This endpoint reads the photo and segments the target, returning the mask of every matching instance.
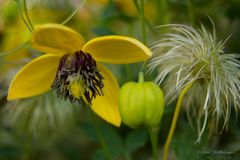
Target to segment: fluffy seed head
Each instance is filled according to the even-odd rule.
[[[158,74],[155,80],[164,89],[166,97],[166,102],[170,102],[175,99],[185,86],[193,81],[193,85],[184,99],[183,105],[187,110],[190,116],[196,116],[198,119],[199,140],[206,126],[209,115],[211,116],[211,122],[218,123],[219,119],[223,117],[224,121],[223,128],[227,123],[230,115],[231,107],[234,107],[235,111],[239,110],[240,94],[240,73],[239,66],[240,68],[239,54],[228,54],[224,53],[224,45],[226,41],[218,41],[214,29],[212,34],[208,32],[203,26],[197,30],[189,26],[176,24],[171,24],[162,27],[168,27],[172,32],[167,34],[163,34],[160,40],[153,44],[151,48],[154,54],[148,64],[148,70],[150,73],[157,69]],[[204,119],[203,124],[200,124],[202,118]]]

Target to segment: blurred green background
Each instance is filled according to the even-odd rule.
[[[23,22],[20,16],[22,12],[17,5],[18,0],[0,0],[0,160],[80,160],[105,160],[104,152],[110,152],[112,159],[120,160],[132,158],[138,160],[151,159],[151,146],[148,134],[146,129],[133,130],[122,124],[119,129],[99,119],[88,107],[59,100],[53,93],[49,92],[44,95],[28,99],[9,102],[6,99],[8,87],[11,80],[20,68],[40,53],[25,44],[30,38],[31,34]],[[157,26],[172,23],[188,24],[198,28],[202,24],[212,32],[212,24],[210,18],[215,24],[218,38],[223,40],[232,35],[225,45],[225,51],[229,53],[240,53],[240,0],[144,0],[147,43],[149,47],[155,41],[161,38],[161,34],[164,30],[156,29]],[[240,160],[240,122],[233,110],[228,126],[221,132],[221,125],[217,131],[212,129],[214,124],[209,124],[200,144],[195,144],[197,133],[196,121],[192,119],[190,124],[184,109],[182,110],[171,146],[170,157],[173,160]],[[87,0],[78,12],[67,24],[81,34],[88,40],[97,36],[115,34],[132,36],[142,41],[139,8],[137,0]],[[50,23],[61,23],[82,4],[82,0],[28,0],[27,4],[30,17],[33,24]],[[130,81],[136,81],[142,64],[132,64],[130,65],[107,65],[117,78],[120,85]],[[169,130],[174,109],[175,101],[166,107],[159,133],[159,155],[162,155],[162,148]],[[108,147],[108,151],[99,143],[99,139],[105,141]],[[148,80],[152,80],[152,76],[148,76]],[[7,52],[17,50],[11,54]]]

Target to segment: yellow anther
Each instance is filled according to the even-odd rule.
[[[84,90],[83,86],[81,82],[76,80],[72,80],[71,82],[70,80],[69,88],[68,88],[72,96],[73,96],[77,99],[80,99],[84,92]]]

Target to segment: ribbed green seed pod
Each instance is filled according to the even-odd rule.
[[[152,82],[144,82],[142,77],[143,77],[142,73],[140,73],[140,79],[138,83],[134,82],[130,82],[123,85],[120,91],[120,95],[119,102],[120,112],[122,119],[123,123],[127,125],[132,128],[147,127],[152,127],[157,125],[160,123],[164,110],[164,98],[162,90],[154,83]]]

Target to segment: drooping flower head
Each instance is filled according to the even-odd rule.
[[[63,56],[60,61],[56,77],[51,87],[57,94],[61,99],[68,99],[72,102],[76,102],[76,101],[80,102],[82,97],[89,104],[91,105],[92,100],[98,95],[103,97],[103,92],[102,90],[104,86],[103,80],[104,78],[101,74],[100,70],[97,67],[96,61],[94,60],[90,54],[86,54],[82,51],[78,51],[73,54],[74,55],[70,55],[68,54]]]
[[[149,58],[152,53],[145,45],[135,39],[124,36],[106,36],[94,38],[85,44],[83,37],[73,30],[65,26],[57,24],[46,24],[36,26],[32,36],[31,44],[33,48],[46,54],[34,59],[21,69],[12,81],[9,88],[8,96],[8,100],[12,100],[22,98],[27,98],[41,94],[51,89],[56,93],[59,98],[68,99],[72,102],[79,102],[82,100],[89,104],[93,110],[96,113],[105,120],[119,127],[121,120],[118,109],[118,103],[119,87],[117,81],[110,71],[99,62],[113,63],[117,64],[126,63],[131,63],[143,61]]]
[[[202,28],[197,30],[189,26],[183,25],[174,24],[170,25],[165,25],[173,32],[162,35],[161,39],[151,47],[154,54],[148,65],[150,73],[157,68],[158,74],[155,80],[160,85],[162,85],[166,96],[166,103],[176,98],[183,88],[190,83],[194,83],[184,100],[183,107],[186,107],[190,116],[197,116],[200,124],[200,119],[205,116],[204,122],[199,130],[199,137],[201,136],[207,123],[208,117],[213,117],[213,122],[217,122],[221,117],[225,117],[224,126],[226,124],[229,118],[232,105],[235,110],[239,109],[240,97],[240,69],[239,71],[240,63],[237,59],[240,56],[236,54],[228,54],[224,53],[224,45],[226,41],[218,41],[216,35],[214,28],[212,35],[202,26]]]

